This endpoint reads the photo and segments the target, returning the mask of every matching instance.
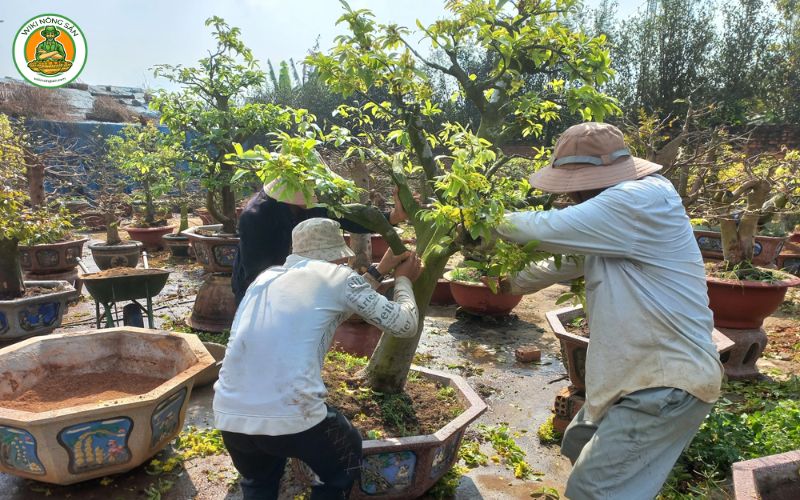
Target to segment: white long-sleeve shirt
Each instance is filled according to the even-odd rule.
[[[512,213],[507,216],[505,225],[497,230],[504,239],[520,243],[539,241],[539,249],[555,253],[586,255],[582,268],[566,261],[559,271],[548,261],[531,267],[511,280],[515,292],[531,292],[584,273],[586,283],[587,315],[591,336],[586,361],[586,411],[589,420],[599,421],[611,405],[624,395],[647,388],[672,387],[683,389],[703,401],[713,403],[719,395],[723,369],[711,337],[713,318],[709,309],[703,261],[680,199],[669,180],[656,174],[639,180],[624,182],[607,189],[592,199],[562,210]]]
[[[272,267],[261,273],[248,289],[236,313],[226,354],[215,389],[213,405],[216,427],[222,430],[254,435],[279,435],[292,434],[309,429],[323,420],[327,412],[324,402],[327,392],[321,377],[322,365],[336,328],[353,313],[390,334],[403,337],[416,335],[419,321],[411,283],[406,277],[398,277],[394,282],[394,301],[390,301],[375,291],[365,279],[346,266],[290,255],[283,266]]]

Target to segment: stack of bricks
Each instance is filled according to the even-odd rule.
[[[584,390],[577,389],[575,386],[571,385],[562,389],[557,395],[555,399],[554,410],[554,420],[553,425],[555,430],[563,434],[567,426],[578,412],[583,406],[585,402],[585,394]]]

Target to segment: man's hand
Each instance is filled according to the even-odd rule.
[[[411,255],[396,267],[394,274],[396,278],[403,276],[407,277],[412,283],[418,279],[422,271],[421,261],[415,252],[409,252]]]
[[[387,274],[410,256],[411,252],[407,251],[396,257],[390,247],[385,253],[377,267],[378,272],[383,275]]]
[[[394,206],[389,215],[389,220],[390,224],[395,225],[401,222],[408,220],[408,215],[399,197],[399,189],[395,186],[393,193]],[[418,193],[414,193],[414,198],[419,204],[420,200],[420,196]]]

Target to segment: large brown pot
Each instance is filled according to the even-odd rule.
[[[147,251],[163,249],[165,246],[163,236],[172,232],[176,226],[173,225],[145,228],[129,227],[123,228],[129,235],[132,240],[141,241]]]
[[[754,253],[752,261],[755,266],[766,266],[772,264],[780,253],[786,239],[785,237],[756,236],[754,244]],[[694,230],[694,234],[702,255],[705,259],[712,260],[723,260],[723,255],[721,233],[719,232],[700,230]]]
[[[446,273],[444,277],[450,281],[451,291],[456,303],[468,312],[478,315],[489,316],[504,316],[510,314],[513,309],[518,305],[522,298],[522,295],[516,295],[505,293],[493,293],[489,287],[481,283],[472,283],[452,280],[450,273]]]
[[[216,273],[232,273],[234,261],[238,252],[238,248],[239,238],[231,235],[208,236],[197,232],[217,232],[222,230],[222,224],[214,224],[189,228],[183,232],[189,239],[194,249],[195,255],[198,263],[202,265],[206,271]]]
[[[440,306],[448,306],[456,304],[450,284],[450,281],[444,278],[440,278],[437,282],[430,303],[431,305]]]
[[[776,264],[777,268],[800,277],[800,242],[796,242],[791,240],[784,245],[784,248],[776,260]],[[800,237],[800,232],[796,235]]]
[[[221,332],[231,327],[236,310],[235,297],[231,288],[231,275],[222,273],[213,273],[208,276],[197,292],[191,315],[188,321],[189,325],[194,329],[212,332]]]
[[[330,349],[346,352],[355,356],[370,357],[374,351],[383,332],[377,327],[368,323],[359,316],[354,315],[343,323],[336,329]]]
[[[141,241],[131,241],[113,245],[109,245],[105,242],[90,243],[88,246],[92,254],[93,259],[100,270],[105,270],[116,267],[127,267],[134,268],[137,266],[143,245]]]
[[[19,245],[19,251],[21,266],[24,271],[33,274],[47,274],[60,273],[72,270],[77,266],[77,260],[82,254],[83,245],[88,241],[88,238],[81,239],[50,244],[39,244],[31,246]]]
[[[464,412],[433,434],[378,440],[365,440],[363,446],[360,480],[355,483],[350,495],[353,500],[375,499],[388,500],[401,500],[419,498],[450,470],[458,458],[458,451],[467,427],[486,410],[486,405],[462,377],[424,368],[413,366],[412,370],[422,376],[455,390],[457,398],[465,408]],[[307,479],[307,469],[294,460],[293,467],[300,480]]]
[[[707,276],[709,307],[714,312],[714,325],[720,327],[745,329],[752,328],[760,328],[764,319],[775,311],[781,304],[789,286],[800,285],[800,278],[792,277],[777,283],[768,283],[753,281],[744,281],[724,279]]]

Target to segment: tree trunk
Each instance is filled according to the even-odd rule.
[[[757,181],[749,189],[747,207],[739,222],[731,218],[720,218],[720,229],[723,248],[723,258],[729,268],[745,263],[751,262],[753,257],[755,236],[757,231],[759,215],[769,193],[770,185],[764,181]]]
[[[152,195],[150,182],[149,178],[145,178],[144,182],[143,182],[145,194],[145,221],[149,227],[155,223],[155,209]]]
[[[183,201],[180,205],[180,223],[178,231],[178,235],[181,233],[189,227],[188,222],[188,206],[187,202]]]
[[[0,239],[0,300],[10,300],[23,296],[25,289],[20,263],[18,249],[18,241],[15,239]]]
[[[112,216],[111,218],[107,218],[106,222],[107,228],[107,235],[106,245],[115,245],[121,243],[121,239],[119,235],[118,226],[118,222],[115,217]]]
[[[400,338],[386,334],[382,335],[366,369],[366,374],[369,386],[375,391],[389,393],[397,393],[402,391],[419,342],[424,325],[424,321],[431,298],[438,280],[442,275],[450,254],[432,254],[424,261],[425,269],[413,287],[415,299],[419,313],[419,323],[416,335],[410,338]]]
[[[362,273],[372,264],[371,238],[369,234],[350,234],[350,246],[355,254],[352,266],[357,272]],[[362,161],[354,160],[351,164],[351,178],[358,187],[364,189],[365,193],[361,197],[361,203],[368,201],[369,196],[370,180],[368,171],[366,166]]]
[[[28,182],[30,199],[33,207],[38,208],[43,207],[45,200],[45,193],[43,184],[44,180],[44,175],[45,167],[42,163],[37,162],[35,158],[29,158],[26,162],[26,174]]]

